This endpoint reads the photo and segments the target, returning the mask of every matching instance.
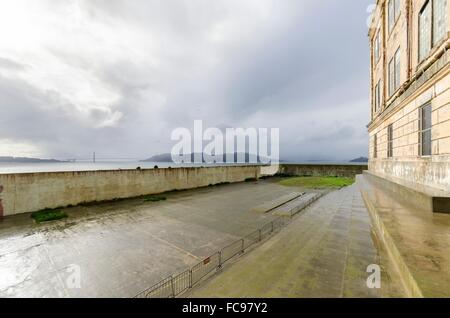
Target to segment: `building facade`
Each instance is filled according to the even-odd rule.
[[[370,140],[369,159],[369,172],[391,180],[421,185],[450,192],[450,38],[450,11],[449,0],[378,0],[369,33],[371,52],[371,120],[368,126]]]

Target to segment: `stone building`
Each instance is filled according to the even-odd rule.
[[[371,52],[371,120],[368,127],[370,137],[369,164],[369,173],[396,183],[427,189],[434,189],[440,192],[442,197],[442,191],[450,193],[450,67],[449,59],[450,36],[450,8],[448,0],[378,0],[369,33]]]

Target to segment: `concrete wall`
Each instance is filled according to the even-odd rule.
[[[438,157],[422,158],[412,158],[408,160],[402,159],[371,160],[369,164],[369,171],[379,176],[390,179],[390,177],[399,178],[408,182],[414,183],[420,186],[426,186],[433,189],[445,191],[446,193],[450,194],[450,156],[436,156]]]
[[[15,174],[0,174],[0,217],[5,216],[41,210],[47,208],[56,208],[88,202],[103,201],[161,193],[166,191],[188,189],[206,186],[223,182],[241,182],[248,178],[260,177],[260,166],[229,166],[227,167],[189,168],[132,170],[98,171],[70,172],[35,173]]]
[[[368,170],[368,166],[364,164],[359,165],[354,165],[350,164],[346,165],[324,164],[282,164],[281,163],[279,173],[295,176],[330,176],[349,177],[353,177],[358,174],[362,174],[364,170]]]

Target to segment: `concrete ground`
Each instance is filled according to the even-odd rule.
[[[70,215],[67,219],[39,225],[34,223],[28,214],[5,218],[0,223],[0,297],[131,297],[170,275],[186,269],[228,244],[255,230],[275,217],[270,213],[258,213],[251,210],[263,203],[275,200],[296,190],[278,185],[270,181],[262,181],[255,183],[242,183],[167,194],[168,201],[145,204],[141,198],[86,207],[77,207],[64,210]],[[80,278],[81,288],[76,288],[78,273]]]
[[[387,260],[383,251],[379,254],[372,236],[370,219],[357,186],[353,185],[338,191],[330,193],[315,203],[292,221],[286,228],[250,253],[245,255],[236,262],[197,286],[182,297],[383,297],[402,297],[405,293],[398,283],[398,276],[389,269]],[[368,276],[367,267],[373,263],[381,266],[381,289],[369,289],[366,283]]]

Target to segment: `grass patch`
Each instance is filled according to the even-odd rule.
[[[154,202],[163,201],[167,200],[167,198],[163,196],[160,196],[150,195],[145,197],[144,198],[144,202]]]
[[[63,219],[68,217],[68,215],[64,212],[58,209],[45,209],[31,214],[31,218],[32,218],[38,223],[46,222],[50,221]]]
[[[340,177],[292,177],[279,181],[280,185],[286,186],[310,188],[318,189],[331,188],[339,188],[351,185],[356,181],[352,178]]]

